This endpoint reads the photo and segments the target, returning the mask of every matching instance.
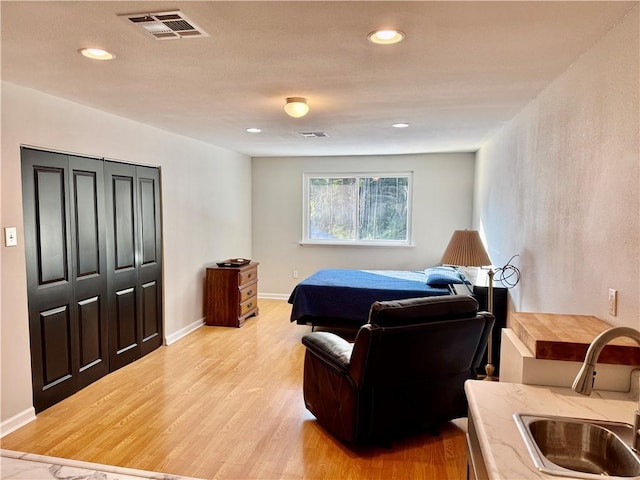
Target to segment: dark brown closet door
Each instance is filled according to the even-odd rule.
[[[43,410],[108,373],[107,339],[105,247],[102,161],[34,150],[24,148],[22,153],[23,201],[29,308],[29,323],[32,359],[32,376],[36,411]]]
[[[77,325],[78,390],[109,373],[108,352],[107,275],[106,262],[107,258],[105,216],[103,162],[70,155],[69,159],[70,175],[70,202],[72,210],[71,227],[73,262],[74,295]]]
[[[109,346],[111,371],[122,367],[161,345],[162,341],[160,210],[159,176],[157,169],[112,162],[105,162],[107,218],[109,289]]]
[[[140,250],[139,275],[141,316],[142,322],[142,356],[162,345],[162,279],[161,246],[160,184],[159,169],[137,166],[136,170],[138,185],[138,203]]]
[[[22,148],[23,199],[33,385],[35,409],[39,412],[72,394],[106,374],[139,358],[162,344],[162,294],[160,180],[159,169]]]

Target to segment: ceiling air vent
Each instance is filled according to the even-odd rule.
[[[119,15],[135,25],[147,34],[158,40],[166,40],[188,38],[195,38],[206,37],[210,36],[178,10],[174,11],[168,11],[152,13],[124,14]]]
[[[299,136],[300,135],[306,138],[324,138],[328,137],[328,134],[324,132],[299,132]]]

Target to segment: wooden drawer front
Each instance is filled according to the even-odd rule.
[[[242,303],[249,299],[257,294],[257,282],[253,283],[248,286],[246,286],[240,290],[240,297],[239,302]]]
[[[255,267],[250,269],[244,270],[239,272],[238,278],[240,286],[244,285],[255,280],[257,280],[257,266]]]
[[[253,310],[257,308],[257,296],[253,296],[244,302],[240,304],[240,317],[241,317],[249,313]]]

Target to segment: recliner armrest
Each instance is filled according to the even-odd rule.
[[[331,368],[342,374],[346,374],[347,372],[351,357],[353,345],[337,335],[329,332],[312,332],[302,336],[302,342],[306,348],[326,363]]]

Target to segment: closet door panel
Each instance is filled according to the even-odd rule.
[[[40,312],[40,320],[42,336],[43,362],[43,390],[47,390],[61,383],[72,379],[74,373],[74,369],[72,360],[73,354],[73,347],[71,335],[71,326],[70,309],[66,306],[62,306],[51,310]]]
[[[77,200],[74,205],[76,216],[77,269],[76,274],[78,278],[101,273],[100,261],[98,198],[96,172],[73,171],[74,194]]]
[[[135,245],[134,226],[135,222],[134,203],[134,178],[125,176],[112,176],[113,200],[113,215],[114,231],[113,235],[115,250],[115,270],[122,270],[131,268],[135,268]]]
[[[73,214],[71,224],[73,258],[74,316],[77,328],[75,351],[78,368],[77,379],[79,389],[109,373],[108,343],[107,281],[106,260],[106,240],[103,161],[69,155],[70,185],[70,203]]]
[[[160,332],[158,326],[158,320],[159,312],[157,311],[158,295],[158,291],[156,282],[150,282],[140,286],[142,287],[143,329],[143,342],[148,342],[161,333]]]
[[[68,246],[65,197],[66,193],[65,184],[65,176],[66,172],[64,168],[51,168],[36,166],[34,170],[35,182],[35,192],[37,243],[37,251],[39,278],[39,285],[68,280]]]
[[[136,301],[136,289],[132,287],[116,292],[116,305],[112,310],[115,314],[115,323],[118,327],[117,332],[115,349],[117,354],[123,354],[129,350],[138,347],[138,329]]]
[[[163,337],[162,310],[162,281],[160,185],[159,169],[139,166],[136,170],[138,180],[139,218],[140,257],[139,274],[141,314],[143,328],[142,337],[142,354],[148,353],[161,345]]]
[[[107,258],[109,301],[109,353],[111,370],[117,369],[141,357],[141,319],[139,314],[137,254],[138,242],[136,237],[137,207],[135,166],[121,163],[105,161],[105,175],[107,214],[107,243],[108,253]]]
[[[139,183],[140,187],[140,213],[141,241],[142,255],[141,262],[144,267],[157,262],[157,252],[156,243],[159,220],[157,214],[155,197],[156,183],[153,179],[145,178],[141,178]]]
[[[78,319],[80,342],[80,371],[83,371],[94,366],[99,362],[105,361],[105,351],[102,340],[105,336],[102,331],[103,317],[101,314],[101,305],[100,298],[96,296],[78,302]]]
[[[72,247],[68,195],[68,160],[66,155],[22,148],[22,182],[25,250],[27,274],[27,288],[29,308],[29,324],[34,402],[36,413],[76,392],[77,357],[73,354],[76,343],[76,324],[74,316],[71,253]]]

